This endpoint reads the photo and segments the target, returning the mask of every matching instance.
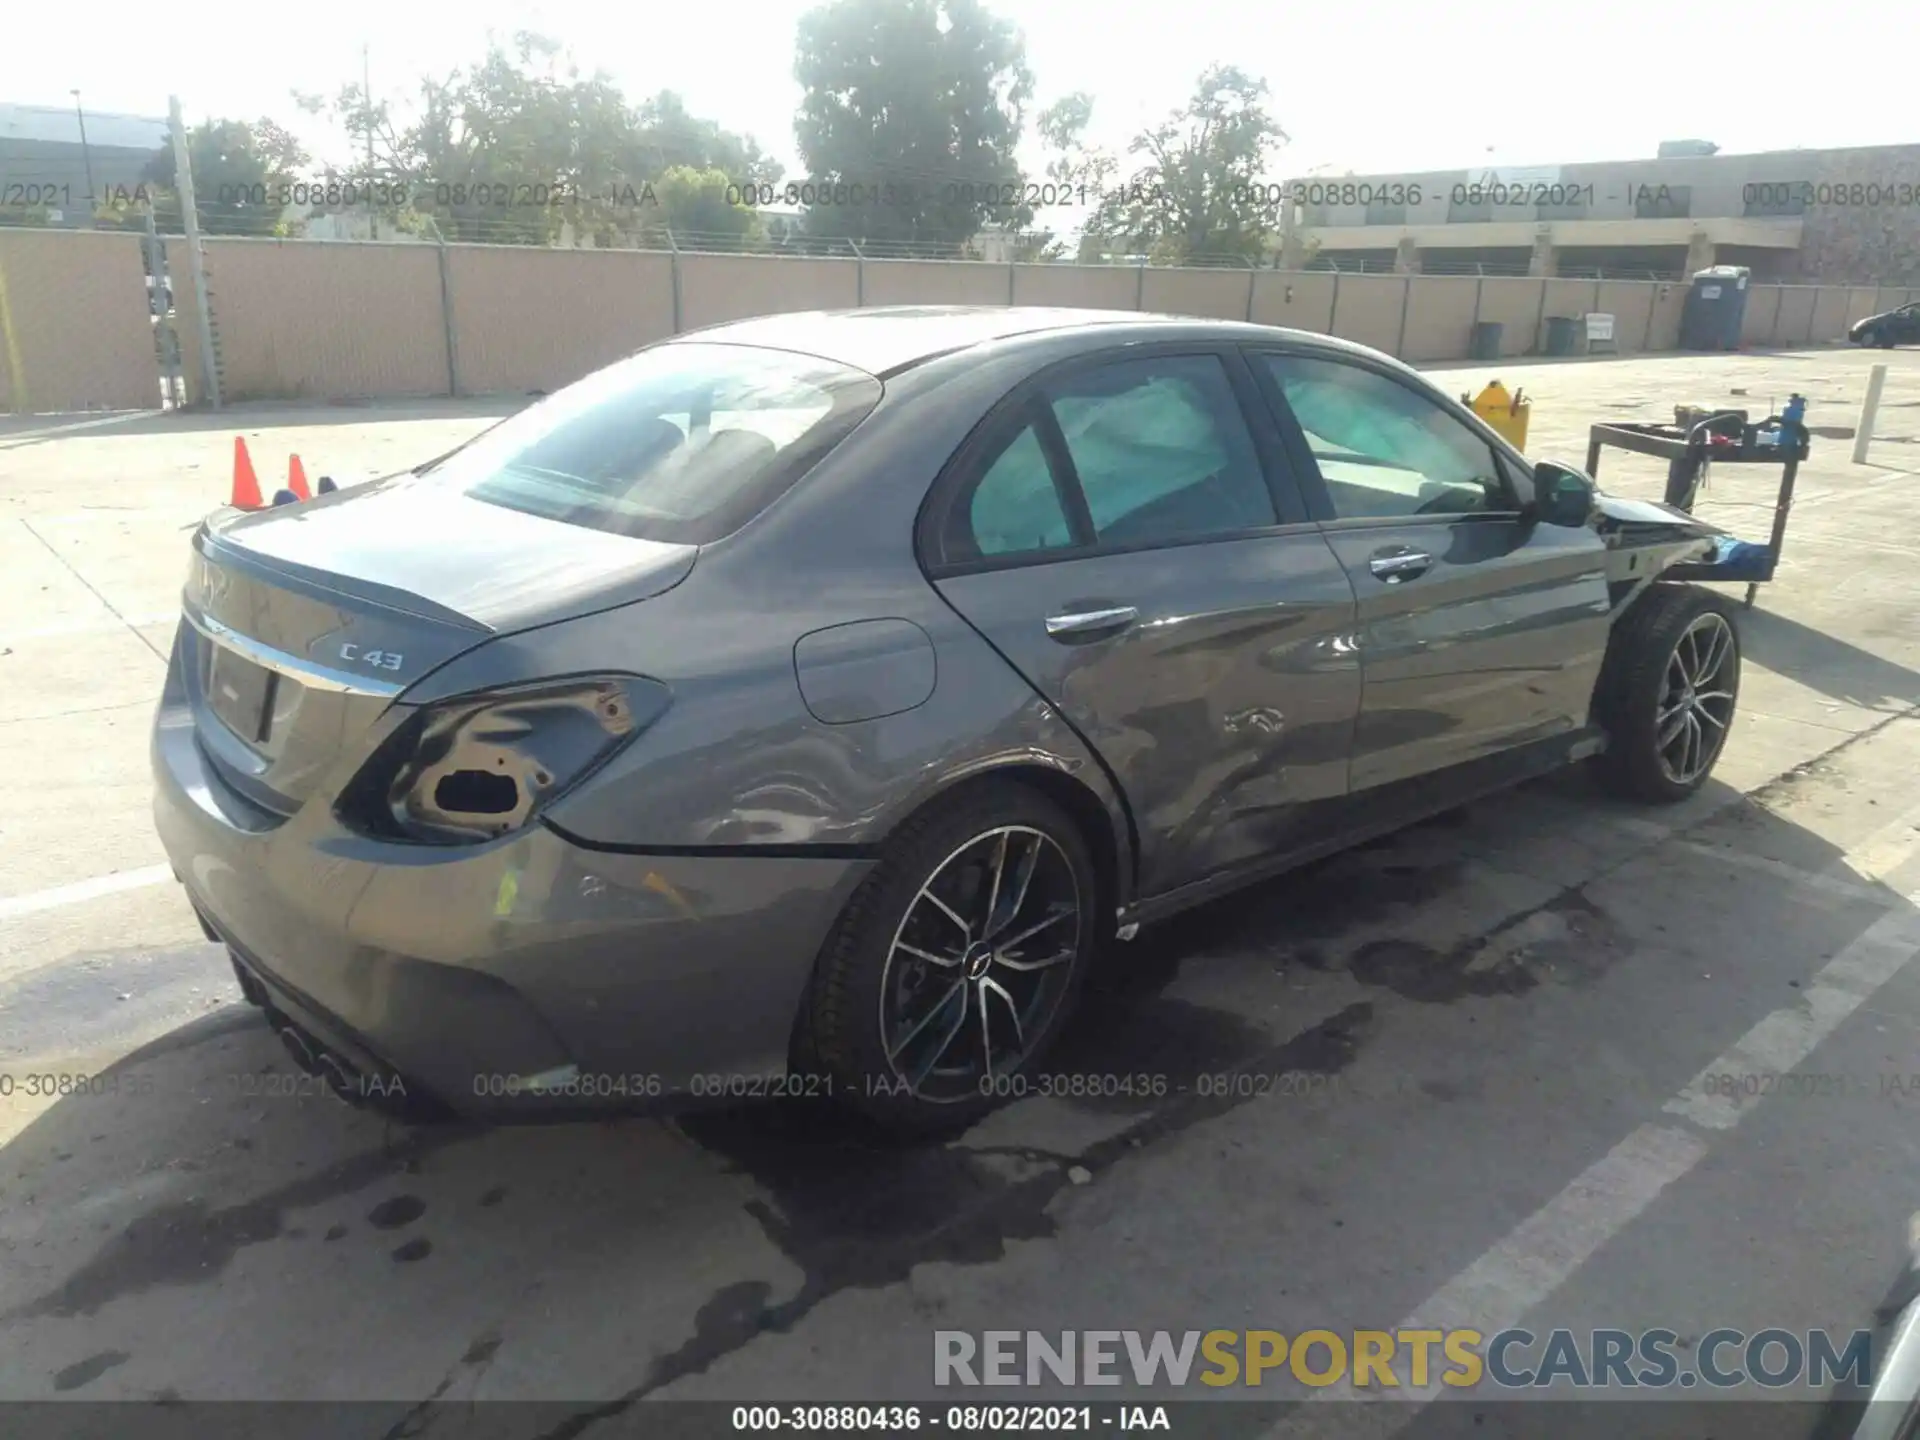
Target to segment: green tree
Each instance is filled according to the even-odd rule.
[[[1036,128],[1049,156],[1044,170],[1049,183],[1070,188],[1076,202],[1097,206],[1112,185],[1120,164],[1115,157],[1089,144],[1085,135],[1092,118],[1094,100],[1087,92],[1073,92],[1044,109],[1037,118]],[[1104,258],[1105,241],[1089,231],[1080,236],[1077,259],[1092,262]],[[1053,260],[1069,258],[1069,245],[1047,232],[1034,258]]]
[[[288,131],[269,118],[254,121],[210,120],[188,131],[187,146],[199,226],[208,234],[281,234],[286,206],[273,192],[295,180],[310,158]],[[156,151],[145,169],[145,180],[162,191],[154,196],[156,224],[164,229],[178,229],[182,220],[176,186],[176,156],[170,144]]]
[[[1128,151],[1142,160],[1125,180],[1105,192],[1085,235],[1096,243],[1177,263],[1212,257],[1256,258],[1266,250],[1277,208],[1263,203],[1260,185],[1274,156],[1288,138],[1267,108],[1268,85],[1232,66],[1214,66],[1201,75],[1189,103],[1134,139]]]
[[[831,0],[800,18],[795,73],[805,92],[794,130],[811,184],[841,188],[808,212],[809,233],[882,241],[934,240],[958,247],[988,222],[1024,224],[1023,208],[1006,203],[1023,181],[1014,155],[1032,85],[1020,32],[975,0]]]
[[[665,89],[639,105],[633,117],[634,133],[623,168],[626,174],[657,180],[676,167],[721,171],[731,181],[739,185],[770,183],[780,180],[784,167],[761,151],[754,139],[723,129],[717,122],[690,114],[678,93]]]
[[[766,238],[755,210],[743,202],[739,186],[726,171],[717,168],[697,169],[689,165],[677,165],[667,170],[654,188],[659,204],[659,222],[686,238],[678,242],[693,248],[747,249],[757,247]]]
[[[779,169],[752,140],[689,113],[677,95],[665,91],[634,108],[611,78],[583,72],[557,41],[523,32],[508,47],[495,42],[481,62],[422,84],[414,117],[403,125],[387,102],[372,102],[355,83],[344,86],[330,107],[360,157],[352,173],[400,186],[447,239],[543,243],[556,239],[564,225],[608,243],[619,235],[657,229],[667,221],[656,189],[664,174],[677,167],[718,171],[743,181],[777,178]],[[396,223],[415,223],[417,217],[395,208]],[[302,97],[309,110],[321,102]]]
[[[1119,163],[1113,156],[1089,145],[1085,136],[1093,114],[1093,97],[1085,92],[1073,92],[1041,111],[1035,124],[1040,138],[1050,155],[1044,171],[1049,182],[1085,189],[1089,200],[1094,201],[1111,185]]]

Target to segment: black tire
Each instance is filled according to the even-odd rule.
[[[1076,1001],[1101,933],[1098,876],[1085,838],[1065,811],[1043,794],[1017,782],[988,780],[975,783],[909,819],[884,845],[884,858],[851,897],[817,959],[795,1043],[796,1064],[819,1076],[836,1100],[892,1132],[925,1136],[961,1128],[1020,1091],[1016,1077],[1029,1074],[1054,1041]],[[1006,835],[1012,883],[1017,879],[1023,845],[1037,856],[1011,913],[993,933],[1019,963],[1044,958],[1006,940],[1061,906],[1034,909],[1054,891],[1071,889],[1077,909],[1068,943],[1068,921],[1047,920],[1041,934],[1050,946],[1056,934],[1065,957],[1010,976],[999,968],[998,947],[988,946],[995,958],[980,961],[972,924],[955,971],[939,970],[900,952],[898,968],[888,965],[911,926],[946,924],[921,897],[938,882],[944,895],[967,894],[947,887],[981,879],[974,870],[992,865],[995,832]],[[888,1055],[888,1020],[916,994],[915,973],[929,981],[925,994],[942,994],[959,974],[965,1007],[983,994],[970,976],[974,964],[984,965],[999,994],[1024,993],[1030,976],[1036,1003],[1044,989],[1052,1003],[1023,1013],[996,997],[987,1008],[987,1064],[1010,1024],[1022,1033],[1020,1053],[981,1081],[935,1070],[917,1090],[906,1073],[908,1043]],[[913,1058],[916,1069],[955,1012],[942,1000],[927,1011],[937,1021]],[[941,951],[962,945],[957,929],[950,944],[938,941],[936,932],[912,931],[925,945]],[[971,1046],[978,1020],[969,1007],[959,1016]],[[1007,902],[994,891],[989,916]],[[1052,851],[1025,836],[1038,834],[1052,843]],[[1049,890],[1028,896],[1044,876]],[[979,928],[993,928],[983,914]]]
[[[1741,656],[1735,606],[1718,594],[1690,585],[1656,583],[1616,623],[1596,689],[1594,714],[1608,736],[1607,748],[1593,763],[1598,780],[1612,793],[1641,801],[1670,804],[1687,798],[1703,786],[1722,752],[1737,709]],[[1709,667],[1698,687],[1683,683],[1689,656],[1676,653],[1688,645],[1694,667]],[[1727,651],[1716,665],[1712,653],[1703,653],[1704,636],[1722,634]],[[1700,736],[1700,751],[1686,750],[1688,735]],[[1681,730],[1676,735],[1671,717],[1678,712]]]

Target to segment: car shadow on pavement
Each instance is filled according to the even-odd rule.
[[[1882,658],[1844,640],[1777,613],[1759,609],[1741,613],[1740,629],[1745,659],[1840,701],[1891,714],[1920,705],[1920,672]]]
[[[1185,915],[1114,948],[1047,1070],[1059,1081],[947,1139],[902,1144],[799,1101],[688,1114],[490,1129],[461,1124],[409,1127],[343,1105],[303,1076],[265,1026],[220,1013],[190,1023],[112,1062],[35,1117],[0,1150],[0,1398],[175,1399],[342,1398],[381,1401],[396,1424],[428,1401],[583,1398],[618,1408],[729,1365],[763,1337],[791,1334],[831,1297],[908,1285],[917,1266],[992,1267],[1073,1224],[1080,1187],[1174,1151],[1180,1139],[1255,1106],[1276,1148],[1302,1143],[1314,1107],[1412,1103],[1431,1107],[1434,1125],[1466,1127],[1508,1058],[1499,1045],[1406,1048],[1424,1027],[1480,1018],[1482,1042],[1496,1027],[1573,1026],[1595,1005],[1635,1008],[1640,986],[1746,947],[1761,924],[1771,943],[1702,1009],[1646,1014],[1629,1040],[1671,1094],[1879,916],[1907,904],[1792,817],[1811,794],[1846,782],[1819,761],[1744,799],[1721,785],[1663,813],[1608,805],[1563,778],[1473,806]],[[900,1335],[903,1395],[925,1390],[929,1321]],[[1313,1183],[1393,1194],[1401,1182],[1358,1161]],[[846,1398],[834,1347],[825,1343],[808,1382],[818,1398]],[[1272,1077],[1292,1077],[1300,1103],[1277,1104]],[[1570,1144],[1588,1099],[1566,1100]],[[1409,1226],[1427,1202],[1407,1194]],[[1515,1161],[1551,1171],[1553,1155]]]

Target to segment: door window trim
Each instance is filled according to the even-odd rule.
[[[1531,463],[1468,408],[1437,389],[1427,390],[1366,357],[1305,346],[1255,342],[1242,345],[1247,368],[1281,434],[1310,512],[1322,529],[1339,530],[1452,524],[1467,521],[1511,522],[1527,518],[1527,498],[1515,492],[1514,477],[1531,474]],[[1287,402],[1281,385],[1261,359],[1268,356],[1348,365],[1391,382],[1463,424],[1472,435],[1486,443],[1496,460],[1496,470],[1509,505],[1502,509],[1422,515],[1340,517],[1335,510],[1326,483],[1302,426]]]
[[[1025,377],[996,402],[943,466],[922,503],[915,525],[915,550],[923,571],[932,579],[1112,555],[1315,531],[1318,527],[1258,377],[1234,342],[1186,340],[1123,345],[1062,358]],[[1048,385],[1080,372],[1135,359],[1212,358],[1220,363],[1279,520],[1273,524],[1123,543],[1100,542],[1064,437],[1045,392]],[[1070,545],[957,560],[947,559],[942,542],[950,514],[1024,426],[1034,427],[1075,540]]]

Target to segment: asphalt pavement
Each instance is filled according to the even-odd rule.
[[[76,431],[0,433],[0,1118],[0,1400],[356,1400],[350,1434],[450,1430],[447,1406],[494,1399],[549,1403],[487,1412],[497,1434],[624,1434],[655,1400],[980,1404],[1088,1393],[936,1389],[935,1332],[1114,1330],[1672,1329],[1683,1353],[1717,1328],[1849,1331],[1873,1323],[1920,1201],[1920,375],[1920,355],[1820,351],[1504,367],[1536,402],[1531,454],[1581,461],[1591,420],[1663,418],[1674,402],[1752,404],[1807,393],[1816,436],[1779,576],[1746,617],[1742,711],[1715,783],[1683,806],[1650,811],[1603,800],[1570,775],[1483,803],[1173,920],[1115,948],[1049,1073],[1083,1080],[1022,1099],[945,1144],[886,1146],[803,1103],[512,1129],[406,1128],[315,1094],[249,1008],[168,875],[147,815],[146,740],[193,521],[224,496],[236,427],[269,484],[290,455],[348,482],[437,454],[501,413],[481,404],[118,419]],[[1574,1433],[1439,1390],[1374,1404],[1335,1386],[1286,1412],[1240,1410],[1241,1429],[1307,1435]],[[1893,365],[1875,465],[1851,465],[1846,435],[1871,362]],[[1763,539],[1766,481],[1715,475],[1702,513]],[[1721,1433],[1804,1435],[1806,1388],[1786,1387]],[[1608,455],[1606,488],[1657,496],[1658,464]],[[1600,1434],[1710,1433],[1657,1407]],[[1264,1396],[1244,1386],[1205,1394],[1215,1411]]]

